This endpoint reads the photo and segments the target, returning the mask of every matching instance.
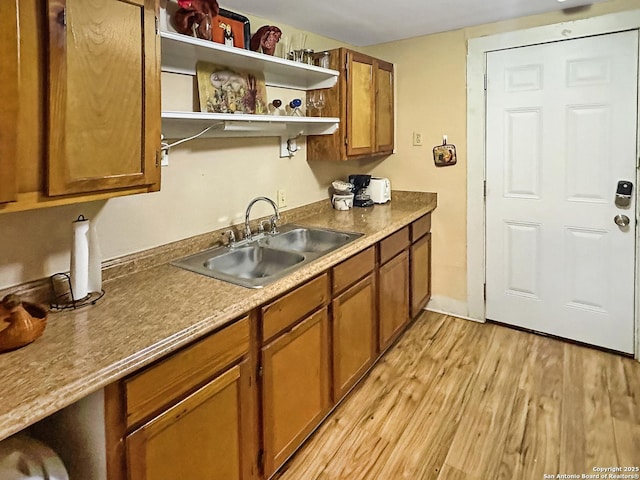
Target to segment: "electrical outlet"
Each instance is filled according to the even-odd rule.
[[[422,138],[421,133],[417,132],[413,132],[413,145],[416,146],[422,146]]]
[[[277,192],[277,204],[278,208],[282,208],[287,206],[287,198],[285,189],[279,189]]]

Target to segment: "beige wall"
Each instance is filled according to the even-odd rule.
[[[434,296],[462,302],[466,299],[466,126],[465,78],[466,40],[472,37],[600,14],[637,7],[637,0],[618,0],[595,6],[591,11],[568,15],[560,13],[538,16],[385,44],[366,49],[372,54],[397,64],[397,153],[387,160],[338,164],[321,162],[307,163],[304,147],[293,159],[279,159],[279,141],[275,138],[197,140],[171,150],[169,167],[163,168],[162,192],[113,199],[108,201],[0,215],[0,289],[68,270],[71,239],[71,222],[81,213],[96,221],[104,259],[110,259],[239,222],[248,202],[258,194],[274,197],[278,188],[287,189],[289,208],[326,198],[331,181],[354,172],[372,172],[390,177],[394,188],[438,192],[439,206],[434,215]],[[433,166],[431,147],[441,142],[442,134],[448,134],[449,140],[457,145],[459,161],[456,166],[437,169]],[[333,40],[309,34],[308,46],[317,50],[332,48],[343,45]],[[263,24],[276,23],[289,36],[295,28],[250,16],[253,31]],[[412,131],[422,132],[424,146],[411,147]],[[192,95],[188,90],[175,92],[177,102],[188,101],[179,97]],[[257,209],[256,215],[266,213]]]
[[[534,16],[378,45],[365,49],[366,53],[392,62],[396,65],[397,83],[397,121],[396,154],[389,160],[373,167],[373,174],[391,177],[394,188],[437,192],[439,205],[433,216],[433,287],[434,299],[440,306],[454,310],[465,311],[466,297],[466,93],[466,51],[468,39],[493,34],[580,19],[639,7],[637,0],[614,0],[569,13],[559,12]],[[449,142],[457,146],[458,164],[450,167],[436,168],[433,163],[432,146],[441,143],[443,134],[447,134]],[[412,146],[412,132],[422,132],[423,146]]]

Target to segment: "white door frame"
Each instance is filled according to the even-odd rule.
[[[467,261],[467,298],[468,316],[473,320],[486,321],[484,292],[485,274],[485,212],[484,191],[485,169],[485,94],[484,89],[486,62],[486,53],[491,51],[629,30],[640,30],[640,10],[632,10],[585,19],[477,38],[469,39],[467,54]],[[635,293],[635,316],[636,342],[635,357],[640,360],[640,283],[639,279],[640,265],[640,242],[637,238],[636,244]],[[637,109],[639,113],[637,138],[639,155],[640,153],[640,101]],[[640,177],[636,168],[636,182],[635,186],[636,202],[640,199],[638,192],[638,181]],[[636,236],[639,231],[636,225]]]

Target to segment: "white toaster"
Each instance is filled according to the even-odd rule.
[[[372,177],[369,186],[367,187],[367,191],[371,199],[375,203],[380,204],[385,203],[391,200],[391,187],[390,182],[388,178],[380,177]]]

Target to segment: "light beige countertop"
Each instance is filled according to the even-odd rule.
[[[162,264],[146,268],[143,261],[131,262],[127,267],[131,273],[106,281],[103,286],[107,294],[96,305],[75,310],[49,314],[48,324],[43,336],[31,344],[16,351],[0,354],[0,440],[67,406],[239,317],[373,244],[436,208],[436,193],[395,192],[390,203],[369,208],[356,208],[346,211],[336,211],[326,202],[298,210],[311,216],[298,215],[294,223],[365,234],[353,242],[312,262],[280,280],[260,289],[248,289],[191,272],[168,264],[169,260],[186,255],[184,245],[162,260]]]

